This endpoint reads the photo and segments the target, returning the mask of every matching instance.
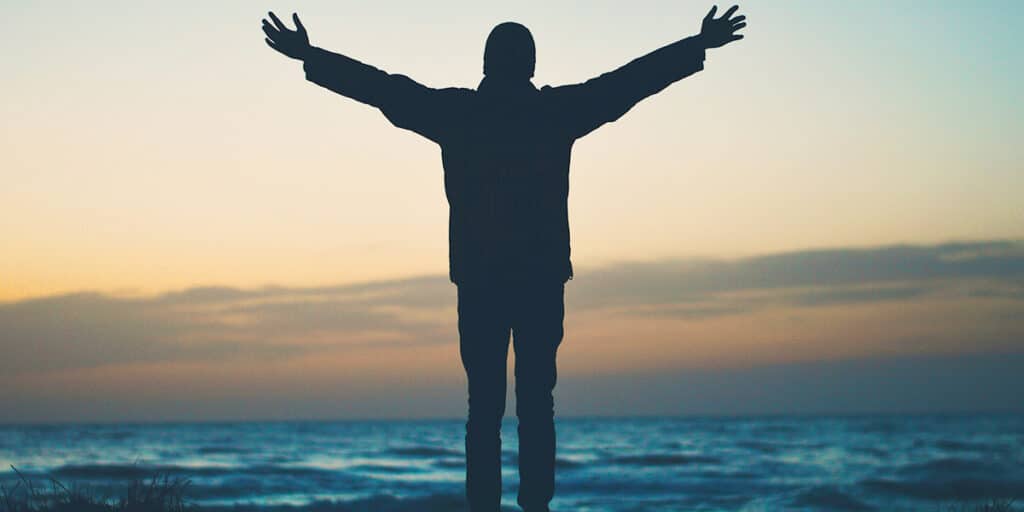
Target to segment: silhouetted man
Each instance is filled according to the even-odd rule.
[[[556,381],[556,351],[563,337],[564,283],[572,277],[567,206],[570,153],[574,141],[627,112],[639,101],[702,69],[706,50],[743,38],[735,32],[746,25],[735,5],[717,19],[714,7],[703,20],[700,34],[676,42],[637,59],[620,68],[580,84],[537,89],[531,82],[535,66],[535,45],[528,28],[515,23],[500,23],[489,35],[484,52],[483,79],[476,89],[426,87],[403,75],[392,75],[354,59],[311,46],[305,29],[296,14],[292,16],[297,30],[290,30],[272,13],[262,22],[268,45],[286,56],[303,61],[307,79],[337,93],[378,108],[395,125],[417,133],[441,145],[446,195],[450,206],[449,226],[450,278],[458,287],[460,354],[468,377],[469,411],[466,427],[467,497],[472,511],[498,511],[501,497],[500,427],[505,408],[507,351],[511,332],[515,351],[515,385],[519,438],[520,506],[527,511],[546,511],[554,490],[555,442],[553,392]]]

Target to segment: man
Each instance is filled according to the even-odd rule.
[[[627,112],[639,101],[702,69],[706,50],[744,38],[735,32],[747,25],[734,6],[717,19],[714,7],[703,20],[700,34],[669,45],[582,84],[537,89],[531,82],[535,66],[535,44],[527,27],[514,23],[501,23],[489,34],[484,51],[483,79],[476,89],[426,87],[403,75],[392,75],[348,57],[311,46],[306,30],[296,14],[292,16],[297,30],[290,30],[272,13],[262,22],[268,46],[287,56],[303,61],[307,79],[337,93],[378,108],[395,125],[420,134],[441,146],[446,195],[450,206],[449,226],[450,278],[457,286],[461,358],[468,377],[469,411],[466,427],[467,496],[471,511],[499,511],[501,494],[501,422],[505,409],[507,352],[511,332],[515,354],[515,385],[519,439],[520,506],[527,512],[547,511],[554,492],[555,437],[552,393],[556,382],[556,351],[563,337],[564,283],[572,277],[567,206],[570,153],[574,141]]]

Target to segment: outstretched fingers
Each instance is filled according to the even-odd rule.
[[[289,30],[278,17],[271,11],[268,14],[274,25],[278,30],[284,32]]]
[[[743,39],[741,38],[744,36],[735,34],[735,32],[747,26],[746,19],[748,18],[744,15],[740,15],[730,20],[731,25],[734,36],[733,40]]]
[[[738,10],[739,6],[738,5],[734,5],[728,9],[723,15],[720,19],[728,20],[732,14],[733,14]]]
[[[277,40],[280,36],[280,32],[272,26],[264,19],[262,25],[262,31],[266,34],[268,39],[273,40]]]
[[[262,29],[265,35],[268,46],[290,58],[302,60],[309,47],[308,35],[304,26],[296,13],[291,15],[297,29],[293,30],[288,28],[274,12],[268,12],[268,18],[262,19]]]
[[[707,14],[704,19],[706,21],[713,19],[714,15],[717,11],[717,5],[713,5],[713,6]]]

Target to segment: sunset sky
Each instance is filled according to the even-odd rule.
[[[267,10],[300,13],[314,44],[435,86],[475,87],[481,77],[483,41],[494,24],[511,19],[530,27],[539,47],[535,85],[581,82],[679,38],[695,34],[710,3],[689,1],[515,2],[323,1],[239,2],[6,2],[0,9],[4,47],[0,129],[0,422],[461,416],[466,408],[455,326],[455,288],[447,280],[447,210],[437,145],[391,126],[379,112],[305,82],[300,65],[266,48],[259,26]],[[1024,46],[1024,3],[1014,2],[757,1],[740,5],[750,24],[742,42],[709,52],[704,69],[575,144],[571,177],[570,216],[576,278],[567,285],[567,335],[559,354],[559,414],[727,414],[1018,409],[1024,359]]]

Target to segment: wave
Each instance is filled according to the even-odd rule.
[[[555,462],[556,469],[570,469],[583,467],[588,464],[581,462],[561,457],[556,457]],[[503,463],[507,462],[509,465],[518,467],[519,463],[519,455],[515,453],[511,453],[504,458]]]
[[[792,499],[790,504],[801,509],[811,509],[833,511],[867,511],[876,510],[876,508],[860,501],[851,496],[844,493],[833,487],[827,486],[818,486],[801,492]]]
[[[388,453],[395,455],[406,457],[432,457],[456,456],[461,456],[465,455],[462,451],[443,448],[422,446],[415,446],[413,447],[393,448],[388,450]]]
[[[891,456],[892,452],[888,450],[874,446],[852,446],[847,449],[852,452],[857,452],[879,458],[885,458]]]
[[[943,439],[935,442],[934,445],[938,448],[946,451],[955,452],[963,452],[983,454],[1000,453],[1005,453],[1009,451],[1007,446],[973,442]]]
[[[775,454],[781,451],[784,447],[775,443],[759,441],[739,441],[735,443],[737,447],[744,448],[749,450],[756,451],[766,454]]]
[[[749,471],[735,470],[726,471],[708,470],[702,470],[697,476],[703,479],[726,480],[755,480],[763,477],[764,475]]]
[[[1024,495],[1024,480],[998,480],[960,478],[941,481],[923,480],[868,479],[860,481],[859,485],[869,491],[918,499],[934,501],[986,500],[995,499],[1014,499]]]
[[[248,476],[262,476],[281,475],[299,477],[313,477],[338,473],[330,470],[309,467],[265,465],[247,466],[210,466],[190,467],[174,465],[105,464],[84,464],[82,465],[66,465],[57,467],[46,473],[59,478],[65,478],[94,480],[98,479],[123,480],[145,479],[160,475],[191,477]]]
[[[202,455],[238,454],[250,453],[252,451],[238,446],[203,446],[196,449],[195,453]]]
[[[177,466],[148,466],[117,464],[86,464],[84,465],[66,465],[55,468],[48,473],[59,478],[100,479],[116,479],[129,480],[147,478],[157,474],[164,474],[173,475],[181,473],[184,469]]]
[[[572,460],[560,457],[556,457],[555,462],[555,467],[558,469],[569,469],[580,468],[586,466],[586,464],[582,462]]]
[[[464,458],[442,458],[434,462],[435,466],[442,468],[448,468],[452,469],[465,468],[465,462]]]
[[[302,506],[284,505],[254,505],[208,506],[204,507],[204,511],[215,512],[463,512],[467,509],[464,497],[460,494],[432,494],[419,497],[397,497],[389,495],[377,495],[367,498],[345,501],[319,501]],[[510,507],[502,507],[502,512],[511,512],[519,509]]]
[[[906,476],[914,476],[927,480],[944,480],[952,478],[977,477],[986,478],[998,478],[1013,469],[997,461],[951,457],[930,460],[925,462],[909,464],[899,467],[897,473]]]
[[[100,431],[98,432],[93,432],[92,435],[96,437],[102,438],[108,440],[119,441],[128,439],[134,437],[136,433],[129,431]]]
[[[721,464],[722,460],[715,457],[699,455],[673,455],[648,454],[644,455],[616,457],[611,458],[608,462],[612,464],[627,465],[650,466],[676,466],[700,464]]]
[[[347,469],[350,471],[372,473],[402,474],[419,473],[424,471],[423,469],[409,466],[399,466],[379,464],[361,464]]]

